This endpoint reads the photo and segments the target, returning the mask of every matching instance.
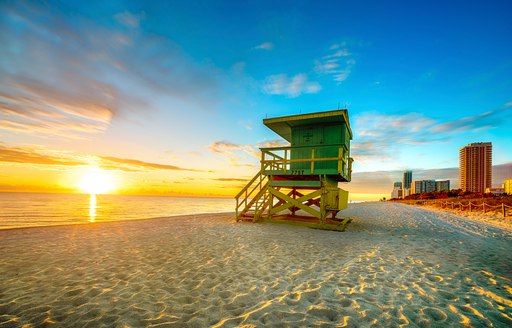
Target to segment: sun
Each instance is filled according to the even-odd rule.
[[[111,174],[106,173],[100,169],[91,169],[83,175],[81,180],[78,186],[80,190],[86,193],[91,194],[105,194],[111,192],[115,189],[115,185],[114,178]]]

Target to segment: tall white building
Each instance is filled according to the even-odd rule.
[[[402,186],[402,182],[395,182],[394,184],[394,188],[391,194],[391,199],[399,199],[403,198]]]

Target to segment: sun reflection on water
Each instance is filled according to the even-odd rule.
[[[92,223],[93,222],[95,222],[96,218],[97,201],[96,196],[95,194],[90,194],[89,203],[89,219],[88,221]]]

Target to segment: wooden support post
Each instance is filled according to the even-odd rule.
[[[341,174],[342,172],[342,165],[343,153],[343,149],[341,146],[338,151],[338,174]]]
[[[292,197],[295,201],[297,198],[296,188],[293,188],[292,191]],[[296,208],[297,207],[293,206],[291,208],[292,216],[295,216]]]
[[[283,169],[284,174],[286,175],[287,171],[287,163],[288,153],[288,149],[285,149],[284,152]]]
[[[505,205],[503,202],[502,205],[502,210],[503,216],[505,219],[506,213]]]
[[[483,208],[483,212],[486,213],[485,204],[486,203],[482,203]]]
[[[273,205],[274,201],[273,200],[274,195],[271,193],[269,193],[269,208],[267,216],[268,219],[272,219],[272,215]]]
[[[471,202],[469,202],[469,211],[472,212]]]
[[[323,223],[324,225],[327,214],[325,208],[325,201],[326,193],[324,193],[324,188],[323,186],[320,190],[322,191],[320,201],[320,221],[322,225]]]
[[[315,159],[315,150],[316,149],[312,148],[311,159],[311,174],[314,174],[314,170],[315,162],[314,157]]]
[[[236,211],[236,219],[238,222],[239,216],[239,200],[240,199],[236,198],[236,209],[235,207]]]

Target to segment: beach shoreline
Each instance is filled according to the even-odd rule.
[[[88,222],[66,223],[62,223],[46,225],[19,226],[8,226],[0,227],[0,233],[5,231],[25,229],[50,228],[64,227],[75,226],[91,226],[103,224],[107,224],[129,222],[134,222],[152,220],[161,220],[178,219],[180,218],[185,219],[197,216],[220,215],[224,215],[234,221],[235,219],[235,212],[203,212],[205,213],[189,214],[182,214],[162,216],[152,217],[145,217],[137,218],[126,220],[116,220],[106,221]]]
[[[421,326],[468,325],[505,327],[512,324],[512,278],[509,265],[512,261],[512,233],[445,214],[406,205],[376,202],[349,205],[340,215],[353,218],[344,233],[280,224],[236,223],[232,213],[211,214],[62,226],[0,230],[0,325],[7,327],[67,326],[186,327],[209,326],[221,327],[248,326],[377,326],[392,327],[409,324]]]

